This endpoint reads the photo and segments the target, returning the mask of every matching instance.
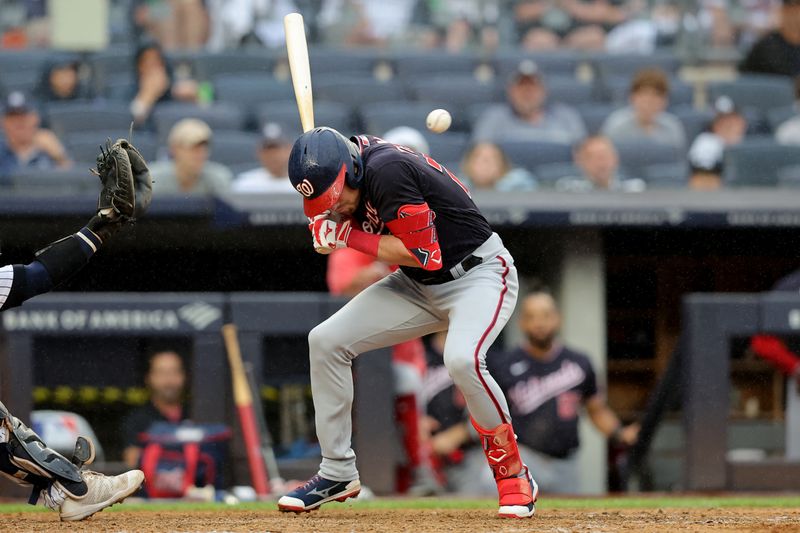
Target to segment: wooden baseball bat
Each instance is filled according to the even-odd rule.
[[[284,17],[284,24],[287,52],[294,90],[303,131],[306,132],[314,128],[314,122],[313,99],[309,58],[303,18],[299,13],[290,13]]]
[[[269,492],[269,483],[261,449],[260,437],[253,407],[253,396],[245,372],[235,324],[226,324],[221,328],[226,348],[231,374],[235,404],[240,422],[253,486],[258,496],[267,496]]]

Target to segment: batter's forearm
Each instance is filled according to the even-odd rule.
[[[389,264],[396,264],[401,266],[416,267],[420,267],[419,263],[405,246],[400,239],[392,235],[383,235],[380,239],[377,258]]]

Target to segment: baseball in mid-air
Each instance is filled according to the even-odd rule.
[[[426,122],[426,126],[431,132],[438,133],[443,133],[449,128],[452,122],[452,118],[449,112],[444,109],[434,109],[427,115]]]

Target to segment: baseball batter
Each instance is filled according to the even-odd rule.
[[[348,246],[388,263],[400,265],[400,269],[362,292],[309,334],[310,371],[318,437],[323,457],[319,473],[296,490],[279,499],[279,508],[284,511],[310,511],[331,500],[342,501],[359,493],[360,487],[355,455],[351,447],[352,361],[358,354],[448,329],[444,358],[448,370],[464,397],[498,487],[500,517],[531,517],[539,489],[519,453],[505,398],[485,366],[485,354],[514,310],[518,286],[513,259],[471,199],[469,192],[453,173],[428,156],[365,134],[348,139],[331,128],[318,128],[301,135],[292,148],[288,171],[293,185],[303,196],[314,248],[321,253]]]
[[[122,139],[107,149],[98,159],[97,173],[103,183],[95,216],[78,232],[53,243],[37,253],[37,259],[28,265],[8,265],[0,267],[0,312],[18,305],[35,296],[49,291],[68,279],[83,267],[104,242],[136,216],[144,213],[150,201],[151,180],[146,163],[137,149]],[[0,401],[0,473],[16,483],[33,487],[29,503],[34,504],[40,501],[47,507],[58,512],[62,520],[81,520],[130,496],[142,485],[145,475],[139,470],[134,470],[115,476],[108,476],[80,468],[94,460],[94,447],[92,442],[80,436],[71,461],[48,447],[37,434],[18,419]]]

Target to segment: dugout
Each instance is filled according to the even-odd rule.
[[[313,412],[310,390],[307,336],[310,330],[337,311],[347,301],[321,293],[288,293],[232,293],[229,300],[231,321],[237,325],[244,363],[251,368],[270,429],[278,447],[289,456],[278,461],[282,477],[304,479],[317,472],[320,458],[309,445],[314,437]],[[395,489],[395,465],[400,453],[394,422],[393,380],[390,349],[383,349],[357,356],[353,365],[355,394],[353,412],[353,447],[358,454],[358,466],[362,483],[377,493],[392,493]],[[239,446],[234,451],[243,458],[244,450]]]
[[[198,422],[227,422],[229,410],[229,381],[225,351],[220,331],[224,315],[224,296],[216,293],[162,293],[140,294],[121,293],[63,294],[42,295],[0,315],[4,340],[0,356],[0,397],[22,420],[29,420],[30,411],[35,408],[53,408],[79,412],[88,418],[100,436],[108,458],[118,459],[121,419],[130,409],[147,401],[143,380],[149,352],[172,348],[183,357],[187,374],[188,406],[192,420]],[[116,465],[107,464],[107,469],[114,470]]]

